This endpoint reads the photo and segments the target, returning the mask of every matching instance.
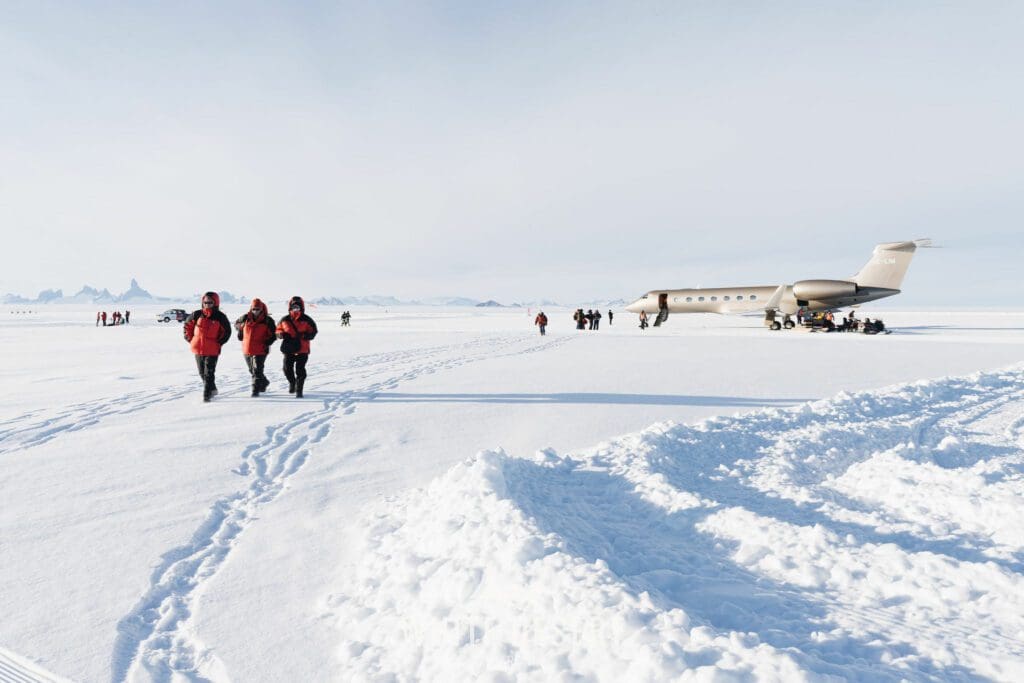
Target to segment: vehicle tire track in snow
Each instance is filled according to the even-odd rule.
[[[75,432],[95,425],[109,417],[134,413],[156,404],[164,403],[182,398],[193,390],[180,386],[167,386],[152,390],[133,392],[119,396],[70,405],[52,415],[35,419],[46,412],[38,410],[4,422],[0,427],[0,455],[15,451],[22,451],[45,443],[64,434]]]
[[[240,534],[255,520],[257,511],[278,497],[309,457],[312,448],[329,435],[334,417],[351,414],[359,402],[372,401],[377,393],[424,375],[487,359],[546,350],[566,342],[566,338],[552,340],[532,347],[518,350],[514,347],[527,341],[522,337],[497,339],[483,338],[452,346],[437,346],[410,352],[405,351],[371,355],[340,364],[318,373],[319,382],[330,382],[332,376],[346,369],[363,369],[374,375],[377,367],[394,370],[395,365],[414,363],[412,368],[352,390],[343,391],[323,400],[320,407],[268,428],[264,440],[246,447],[241,454],[242,463],[234,472],[250,479],[246,489],[216,501],[188,544],[166,552],[151,577],[150,589],[118,624],[111,667],[113,682],[142,678],[158,681],[185,679],[197,681],[225,679],[223,667],[210,650],[204,646],[190,625],[195,603],[205,582],[220,568],[238,541]]]

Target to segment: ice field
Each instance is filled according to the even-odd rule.
[[[0,310],[0,463],[0,680],[136,681],[563,680],[1024,680],[1024,313],[860,311],[859,316],[881,314],[892,335],[766,331],[758,318],[673,315],[664,328],[641,331],[624,311],[596,332],[573,330],[572,310],[549,309],[549,335],[540,338],[526,309],[428,308],[352,308],[352,327],[339,326],[340,307],[308,308],[321,327],[309,360],[305,399],[288,396],[276,346],[268,359],[269,392],[253,399],[237,339],[227,343],[217,372],[220,395],[207,405],[180,324],[155,322],[156,307],[132,309],[132,325],[97,329],[94,309],[74,305]],[[224,306],[233,321],[246,307]]]

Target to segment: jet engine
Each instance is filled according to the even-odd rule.
[[[858,287],[854,282],[835,280],[804,280],[793,283],[792,292],[796,299],[804,301],[820,301],[850,297],[856,295]]]

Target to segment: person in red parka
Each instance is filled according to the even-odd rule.
[[[544,312],[540,311],[536,317],[534,322],[536,326],[538,326],[540,331],[540,335],[544,336],[546,332],[546,327],[548,323],[548,319]]]
[[[252,397],[256,397],[270,385],[264,373],[265,361],[270,347],[276,340],[274,322],[262,301],[258,298],[254,298],[251,303],[249,312],[238,318],[235,323],[238,338],[242,343],[242,351],[252,378]]]
[[[303,387],[307,374],[305,369],[310,351],[310,342],[316,335],[318,330],[315,321],[304,313],[304,302],[301,297],[293,296],[289,301],[289,312],[279,322],[276,329],[277,338],[282,340],[281,350],[284,355],[284,373],[289,382],[289,393],[294,393],[298,399],[303,397]]]
[[[217,392],[215,381],[215,372],[222,345],[231,338],[231,323],[219,308],[220,298],[216,292],[207,292],[201,298],[202,308],[193,312],[184,323],[184,339],[189,342],[194,355],[199,373],[204,382],[203,400],[208,403]]]

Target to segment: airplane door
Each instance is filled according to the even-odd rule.
[[[661,293],[658,298],[659,304],[659,313],[654,323],[654,327],[659,327],[667,318],[669,313],[667,299],[667,293]]]

